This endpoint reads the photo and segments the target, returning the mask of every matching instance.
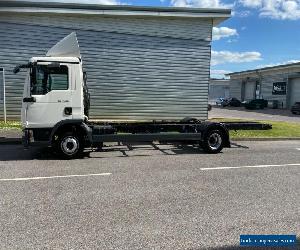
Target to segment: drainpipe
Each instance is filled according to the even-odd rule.
[[[256,74],[257,74],[259,81],[258,79],[259,83],[259,99],[262,99],[262,75],[260,71],[258,70],[256,70]]]
[[[290,81],[290,73],[289,71],[286,79],[286,103],[285,101],[286,106],[285,108],[287,109],[291,107],[290,104],[289,100],[290,92],[290,85],[289,87]]]
[[[7,120],[6,107],[6,90],[5,75],[5,70],[4,67],[2,73],[3,71],[3,99],[4,115],[4,121],[6,124]]]

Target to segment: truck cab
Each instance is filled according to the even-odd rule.
[[[34,57],[30,59],[28,64],[19,66],[19,68],[27,68],[27,75],[24,86],[22,107],[21,114],[21,120],[24,131],[24,144],[27,146],[30,142],[49,143],[53,144],[56,136],[60,135],[62,130],[66,131],[72,129],[73,133],[76,127],[70,127],[76,124],[80,127],[88,120],[90,101],[87,85],[87,77],[86,73],[82,71],[82,63],[80,58],[74,57]],[[71,152],[78,142],[68,139],[69,143],[65,143],[65,150]],[[81,136],[81,143],[83,143],[84,136]]]
[[[30,59],[27,78],[25,83],[23,95],[22,114],[22,124],[24,128],[52,128],[60,121],[68,119],[83,120],[87,118],[84,109],[84,98],[83,89],[86,84],[83,75],[81,61],[79,58],[67,57],[35,57]]]

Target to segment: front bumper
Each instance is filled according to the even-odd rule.
[[[49,143],[49,141],[36,141],[34,137],[34,131],[31,129],[23,129],[22,143],[26,149],[27,148],[30,146],[47,146]]]
[[[31,134],[30,130],[26,129],[23,130],[22,142],[25,148],[29,147],[29,146],[31,142]]]

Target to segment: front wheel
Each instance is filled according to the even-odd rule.
[[[204,137],[202,144],[202,146],[205,152],[212,154],[216,154],[220,152],[221,152],[224,147],[223,132],[217,129],[218,130],[212,130],[207,132]]]
[[[67,159],[73,159],[81,157],[83,153],[84,148],[83,143],[83,141],[81,137],[75,134],[68,132],[66,133],[61,135],[58,139],[55,146],[57,151],[62,158]]]

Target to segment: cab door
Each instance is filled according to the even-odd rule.
[[[63,63],[43,62],[35,65],[32,70],[30,88],[30,96],[28,99],[24,98],[23,102],[27,102],[26,115],[26,119],[27,127],[32,128],[51,128],[61,120],[72,119],[72,102],[71,79],[71,69],[68,65]]]

